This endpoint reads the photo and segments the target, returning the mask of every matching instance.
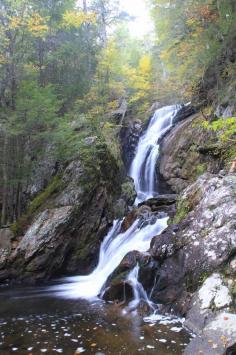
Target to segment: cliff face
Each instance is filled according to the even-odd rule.
[[[235,306],[236,298],[235,293],[236,277],[235,268],[236,246],[235,222],[236,214],[236,175],[233,170],[229,173],[227,153],[219,144],[215,135],[209,133],[203,129],[201,123],[203,118],[200,113],[192,116],[179,124],[163,139],[161,147],[161,156],[159,166],[161,174],[174,191],[180,194],[177,201],[175,217],[171,218],[168,229],[160,236],[153,239],[151,245],[149,266],[144,267],[152,270],[152,264],[157,263],[155,278],[155,283],[152,293],[152,299],[162,306],[163,311],[174,311],[186,317],[186,326],[198,335],[190,344],[185,351],[186,355],[198,352],[209,354],[225,354],[226,348],[231,354],[235,346],[235,329],[234,324],[236,311]],[[143,273],[141,268],[140,278]]]
[[[166,137],[162,140],[161,147],[159,167],[160,174],[168,184],[175,192],[179,193],[190,184],[194,182],[198,177],[206,171],[213,173],[218,172],[223,166],[223,162],[220,155],[221,153],[219,149],[216,145],[216,140],[214,134],[203,129],[202,125],[204,118],[200,113],[197,113],[176,125]]]
[[[101,145],[95,138],[92,145],[96,147],[95,154],[89,155],[80,160],[75,160],[69,163],[65,169],[48,185],[47,189],[32,202],[25,214],[13,227],[16,232],[15,236],[9,232],[12,242],[3,246],[5,258],[1,258],[0,270],[0,276],[3,281],[8,278],[33,282],[37,280],[45,280],[56,274],[85,273],[90,272],[96,264],[100,243],[115,217],[116,201],[121,194],[121,182],[119,170],[117,163],[105,145]],[[5,231],[1,229],[1,240],[3,240],[2,235]]]

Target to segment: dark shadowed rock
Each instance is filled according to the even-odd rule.
[[[136,149],[143,129],[142,122],[139,120],[133,120],[127,117],[123,122],[123,126],[120,132],[120,136],[122,155],[123,161],[127,170],[129,169],[132,161],[135,155]]]
[[[176,115],[173,120],[173,124],[176,124],[186,119],[190,116],[196,113],[196,109],[192,106],[189,104],[187,105],[182,105],[182,106]]]
[[[157,197],[153,198],[150,199],[146,201],[139,204],[139,207],[143,205],[150,206],[152,209],[156,207],[165,206],[171,205],[175,203],[177,199],[177,195],[175,194],[167,194],[163,195],[158,195]]]
[[[134,296],[132,287],[128,281],[118,280],[113,280],[110,285],[105,291],[103,295],[103,299],[106,301],[120,302],[125,304],[132,300]]]

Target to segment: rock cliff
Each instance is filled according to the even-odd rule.
[[[50,188],[50,184],[45,191],[32,202],[26,214],[12,227],[17,232],[15,236],[11,234],[12,243],[5,243],[2,247],[5,257],[1,257],[0,270],[0,276],[1,280],[12,279],[33,282],[37,280],[46,280],[55,275],[78,273],[88,273],[93,269],[97,261],[99,247],[102,239],[111,225],[115,216],[117,199],[121,196],[125,200],[124,205],[133,196],[126,196],[128,192],[121,191],[121,180],[118,165],[106,146],[98,141],[92,143],[97,146],[92,155],[89,149],[87,154],[80,159],[70,162],[58,176],[55,188]],[[1,237],[1,245],[5,239]],[[1,235],[6,232],[2,230]]]

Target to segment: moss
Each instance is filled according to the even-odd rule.
[[[177,209],[176,214],[173,220],[173,224],[177,224],[181,222],[187,215],[190,211],[190,206],[188,202],[189,201],[184,200],[180,200],[177,205]]]
[[[26,212],[13,224],[12,224],[10,228],[12,232],[16,235],[23,233],[26,228],[32,220],[36,212],[37,211],[38,211],[40,207],[44,205],[47,200],[54,194],[61,190],[63,187],[63,183],[61,175],[56,175],[52,180],[43,192],[42,192],[33,199],[28,208]]]
[[[196,167],[196,168],[195,172],[196,176],[197,177],[203,174],[204,174],[204,173],[207,169],[207,165],[205,164],[198,164]]]
[[[191,274],[187,275],[186,280],[186,285],[187,291],[192,293],[196,291],[197,289],[201,288],[203,284],[206,280],[211,274],[210,272],[204,271],[197,277],[196,276],[196,275]]]

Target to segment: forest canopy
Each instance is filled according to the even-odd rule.
[[[227,49],[235,47],[236,4],[234,0],[148,0],[147,4],[155,27],[155,31],[141,38],[130,35],[128,23],[133,20],[121,7],[118,0],[95,0],[87,1],[63,0],[0,0],[0,136],[3,152],[1,159],[1,182],[3,193],[2,224],[6,223],[7,215],[7,200],[13,196],[16,200],[13,220],[21,214],[20,192],[28,180],[34,165],[46,149],[52,149],[59,163],[63,163],[76,156],[83,150],[84,138],[89,135],[95,135],[107,143],[112,152],[117,154],[114,139],[121,122],[114,121],[111,113],[117,111],[123,104],[134,117],[145,120],[147,110],[153,102],[158,101],[164,104],[181,103],[200,97],[202,91],[208,92],[202,99],[211,102],[222,96],[226,82],[230,89],[228,94],[230,98],[236,87],[235,77],[236,67],[233,53],[220,57]],[[217,77],[213,78],[216,89],[208,91],[207,72],[214,66],[219,68]]]

